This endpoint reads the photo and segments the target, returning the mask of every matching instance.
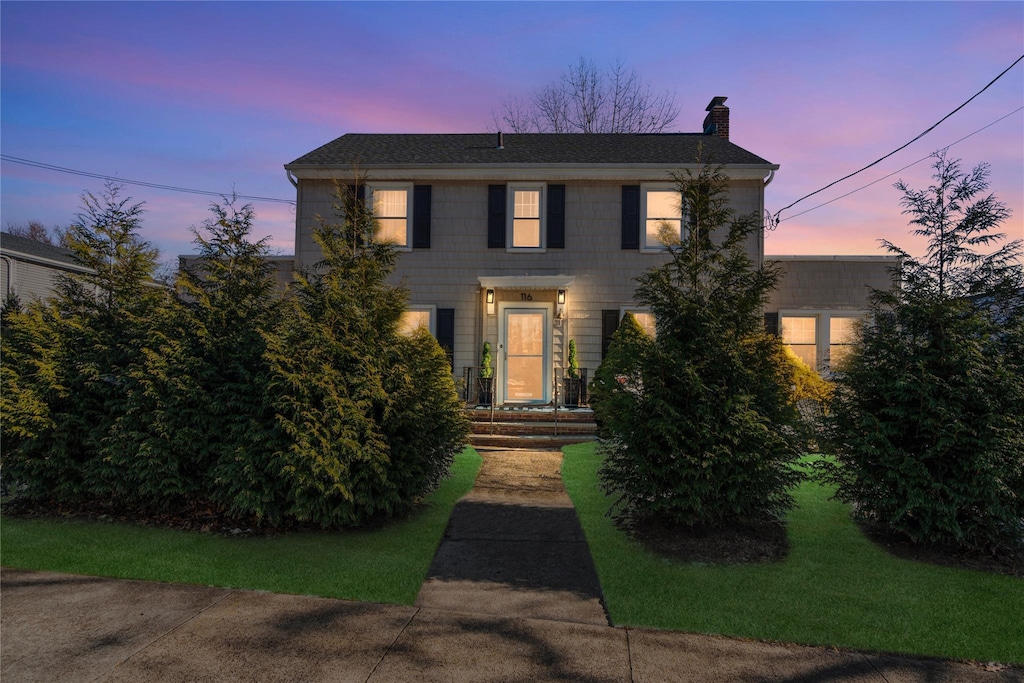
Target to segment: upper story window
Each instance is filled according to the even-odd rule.
[[[505,249],[509,251],[542,251],[565,248],[566,218],[566,185],[556,184],[520,182],[488,186],[487,247]]]
[[[373,210],[378,222],[377,241],[393,244],[399,248],[408,249],[411,245],[412,222],[410,212],[412,201],[412,185],[404,185],[383,184],[370,186]]]
[[[641,193],[641,214],[644,218],[641,249],[651,251],[661,251],[666,247],[662,239],[663,231],[670,233],[673,239],[681,239],[682,220],[681,195],[677,189],[669,185],[643,185]]]
[[[544,249],[544,231],[543,210],[544,190],[543,186],[523,186],[514,184],[509,186],[510,221],[509,226],[509,244],[512,249]]]

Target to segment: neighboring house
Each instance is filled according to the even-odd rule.
[[[899,256],[790,256],[768,255],[765,260],[777,262],[782,268],[783,275],[778,288],[773,292],[766,310],[766,324],[769,329],[781,335],[784,342],[812,368],[828,371],[832,364],[840,361],[855,338],[857,325],[867,314],[868,298],[872,289],[885,290],[892,287],[894,275],[899,266]]]
[[[552,403],[555,383],[565,370],[569,339],[576,339],[579,365],[592,371],[600,364],[610,338],[625,311],[638,312],[642,324],[652,327],[652,320],[633,302],[636,276],[667,259],[657,236],[658,225],[684,225],[670,173],[683,169],[698,169],[700,161],[723,165],[729,179],[730,205],[739,213],[764,214],[764,191],[779,166],[729,142],[729,110],[718,96],[708,106],[703,133],[653,134],[355,134],[344,135],[284,166],[297,190],[296,265],[311,265],[321,256],[312,236],[317,216],[331,217],[335,182],[354,184],[356,171],[366,176],[360,191],[375,207],[382,235],[403,252],[393,279],[410,289],[410,309],[403,324],[407,327],[427,326],[449,352],[455,375],[471,378],[485,340],[494,348],[495,400],[503,404]],[[861,283],[838,284],[835,299],[798,301],[799,293],[779,292],[770,313],[808,310],[805,317],[837,309],[863,311],[868,286],[881,282],[874,272]],[[750,258],[759,263],[765,259],[763,234],[755,234],[746,245]]]
[[[293,280],[293,273],[295,265],[295,259],[293,255],[273,255],[265,259],[273,265],[273,276],[277,291],[284,292],[289,286]],[[179,268],[182,269],[194,267],[201,260],[198,255],[192,254],[190,255],[179,255]]]
[[[46,299],[53,295],[57,275],[71,273],[85,273],[89,270],[77,263],[70,250],[2,232],[0,236],[0,282],[3,288],[4,300],[8,294],[15,294],[24,305],[34,299]]]

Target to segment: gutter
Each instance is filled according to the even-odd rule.
[[[14,293],[12,287],[12,280],[14,276],[14,261],[7,255],[0,255],[0,258],[7,263],[7,281],[5,284],[4,293],[4,297]]]

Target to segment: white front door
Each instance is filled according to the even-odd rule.
[[[550,403],[550,348],[549,309],[545,308],[505,308],[503,312],[504,349],[503,358],[503,391],[505,403]]]

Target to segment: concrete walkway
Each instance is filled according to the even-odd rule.
[[[563,486],[560,470],[562,455],[559,451],[483,452],[484,461],[473,489],[455,507],[445,534],[417,600],[416,606],[458,612],[565,621],[608,626],[597,574],[573,506]]]

